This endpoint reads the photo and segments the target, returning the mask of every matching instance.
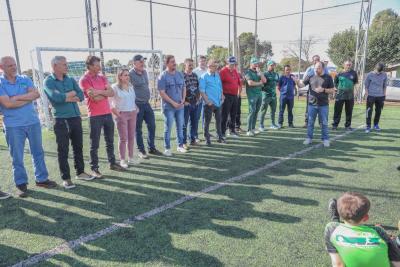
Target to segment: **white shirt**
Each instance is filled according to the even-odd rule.
[[[199,80],[203,74],[206,73],[207,73],[207,68],[204,69],[204,70],[199,67],[195,68],[193,71],[198,77]]]
[[[118,111],[123,112],[128,112],[135,111],[136,109],[135,99],[136,97],[135,92],[132,85],[130,83],[128,89],[129,90],[123,89],[122,89],[117,85],[119,84],[114,84],[113,83],[112,88],[114,92],[114,96],[110,99],[112,108],[116,108]]]

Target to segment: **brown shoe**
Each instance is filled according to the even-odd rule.
[[[27,184],[21,184],[16,186],[17,187],[17,191],[16,193],[18,197],[24,198],[28,196],[27,189]]]
[[[36,182],[36,186],[45,188],[49,189],[51,188],[55,188],[57,185],[57,183],[48,179],[48,180],[41,182]]]
[[[0,191],[0,200],[4,200],[9,198],[12,196],[10,194]]]
[[[110,164],[110,170],[119,171],[125,171],[127,170],[120,165],[116,163],[113,164]]]
[[[95,177],[97,179],[102,179],[103,177],[102,173],[97,169],[93,169],[91,173],[91,176]]]

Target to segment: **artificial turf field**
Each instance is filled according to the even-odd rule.
[[[332,197],[337,197],[343,192],[350,190],[366,194],[372,202],[371,223],[381,223],[394,233],[397,222],[400,218],[400,172],[395,169],[400,163],[400,107],[386,105],[381,120],[382,132],[367,135],[361,129],[333,142],[329,149],[318,147],[296,158],[290,159],[238,182],[232,183],[139,222],[121,227],[121,229],[83,245],[72,251],[67,251],[41,262],[36,266],[329,266],[329,256],[324,252],[323,232],[328,219],[326,213],[327,201]],[[174,154],[173,158],[152,157],[124,173],[109,171],[104,146],[100,150],[101,169],[107,178],[90,182],[77,182],[77,188],[67,191],[60,187],[49,190],[34,187],[30,157],[26,155],[26,165],[30,178],[30,197],[23,199],[15,198],[0,202],[0,266],[12,265],[71,240],[96,232],[113,224],[171,202],[238,175],[256,169],[304,149],[302,142],[305,136],[305,128],[289,129],[285,128],[280,130],[268,131],[254,137],[242,137],[238,139],[228,139],[228,144],[215,144],[210,148],[203,145],[192,149],[188,154]],[[3,135],[0,135],[0,183],[2,190],[14,192],[11,171],[11,163]],[[47,165],[52,179],[60,182],[57,159],[55,138],[53,132],[43,131]],[[295,104],[295,124],[300,127],[303,123],[305,103],[298,100]],[[353,128],[364,124],[364,106],[355,105]],[[157,110],[157,147],[162,151],[162,116]],[[88,161],[89,140],[87,123],[84,122],[84,159]],[[319,127],[317,126],[314,144],[319,142]],[[246,99],[242,99],[243,111],[247,110]],[[345,132],[341,129],[330,136],[334,137]],[[241,118],[245,122],[246,111]],[[333,112],[331,103],[330,119]]]

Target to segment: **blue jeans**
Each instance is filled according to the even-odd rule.
[[[200,100],[200,103],[198,104],[197,115],[197,122],[201,121],[200,120],[201,117],[202,120],[202,128],[204,128],[204,121],[203,104],[203,100]],[[197,131],[196,138],[198,138],[198,125],[197,127]]]
[[[145,149],[143,141],[142,131],[142,127],[143,121],[145,121],[147,126],[148,132],[147,142],[149,150],[150,149],[155,149],[155,131],[156,129],[154,112],[149,103],[144,103],[146,104],[137,104],[137,105],[139,109],[139,113],[137,114],[136,129],[136,141],[138,149],[141,152],[145,152]]]
[[[286,106],[288,107],[288,123],[289,125],[293,125],[293,115],[294,99],[289,99],[285,97],[284,98],[280,98],[280,102],[279,117],[278,123],[281,125],[283,124],[284,120],[284,114]]]
[[[175,120],[176,126],[177,143],[180,148],[183,144],[183,135],[184,113],[184,109],[178,109],[180,110],[172,109],[165,109],[164,111],[163,109],[164,119],[164,145],[165,149],[169,149],[171,148],[170,143],[170,138],[172,127]]]
[[[315,121],[318,114],[319,119],[321,122],[322,131],[322,135],[321,139],[324,140],[329,140],[328,120],[329,112],[329,107],[328,105],[324,106],[319,106],[309,105],[308,108],[308,120],[307,133],[307,137],[311,139],[313,138],[314,126]]]
[[[189,118],[190,120],[190,133],[189,137],[192,142],[195,141],[195,140],[198,135],[198,109],[200,105],[192,104],[190,104],[184,107],[184,115],[183,136],[183,143],[187,145],[187,140],[188,136],[187,134],[187,130],[189,123]]]
[[[40,123],[29,125],[30,126],[12,127],[5,127],[5,134],[10,154],[12,158],[13,172],[14,181],[16,185],[27,184],[28,182],[28,177],[24,165],[24,151],[26,139],[28,139],[30,151],[34,168],[35,180],[38,182],[42,182],[48,180],[48,172],[45,164],[44,151],[42,145],[42,135]]]

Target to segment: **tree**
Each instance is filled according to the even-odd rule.
[[[216,60],[217,61],[223,64],[224,63],[228,56],[228,48],[221,46],[215,45],[213,45],[207,49],[207,58]]]
[[[292,70],[292,72],[298,72],[298,69],[299,61],[297,57],[286,57],[281,59],[279,66],[278,64],[276,68],[276,69],[278,72],[282,72],[285,65],[290,65]],[[307,68],[309,64],[307,61],[303,60],[302,59],[301,66],[301,71],[306,69]]]
[[[112,59],[108,60],[105,64],[106,67],[121,67],[122,65],[119,60],[120,59]]]
[[[354,63],[355,56],[357,37],[357,31],[352,27],[340,32],[335,33],[329,42],[328,47],[327,53],[331,61],[337,66],[341,66],[345,60],[352,60]]]
[[[254,55],[255,41],[254,34],[250,32],[245,32],[240,34],[238,38],[239,40],[239,44],[240,50],[239,50],[241,57],[241,69],[242,69],[249,66],[251,57],[253,57]],[[256,56],[262,58],[266,60],[271,58],[274,55],[272,50],[272,46],[271,42],[267,41],[262,41],[258,39],[257,40],[257,54]]]
[[[307,62],[311,62],[312,53],[314,45],[317,43],[317,39],[313,36],[309,36],[308,38],[302,40],[302,53],[301,58],[306,60]],[[287,57],[293,57],[298,59],[299,58],[299,54],[300,40],[296,40],[298,41],[292,42],[283,50],[284,55]]]

